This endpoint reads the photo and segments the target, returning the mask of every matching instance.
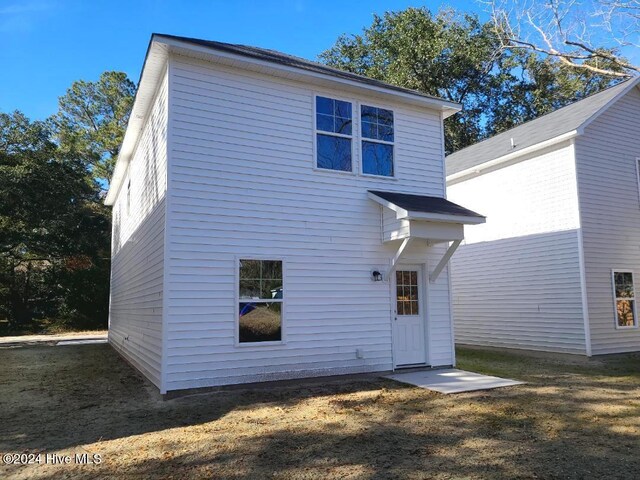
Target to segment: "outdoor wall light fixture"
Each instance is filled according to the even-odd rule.
[[[378,282],[383,280],[383,276],[381,272],[378,270],[373,270],[371,273],[371,277],[374,282]]]

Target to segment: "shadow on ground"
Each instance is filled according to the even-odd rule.
[[[528,385],[448,396],[365,376],[346,380],[317,380],[273,387],[230,390],[162,401],[158,393],[106,345],[0,349],[1,376],[0,452],[83,451],[103,453],[107,460],[94,471],[74,467],[76,473],[191,478],[631,478],[640,470],[637,448],[640,441],[640,355],[608,356],[593,362],[562,356],[538,357],[515,353],[461,350],[460,367],[526,380]],[[10,468],[7,473],[18,478],[60,478],[61,468]]]

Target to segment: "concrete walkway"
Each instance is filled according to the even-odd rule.
[[[24,346],[44,344],[51,345],[68,345],[94,343],[105,343],[107,340],[107,331],[96,331],[94,332],[74,332],[62,334],[28,335],[0,337],[0,347],[7,347]]]
[[[394,374],[385,377],[396,381],[447,394],[490,389],[523,384],[524,382],[479,374],[456,369],[435,369]]]

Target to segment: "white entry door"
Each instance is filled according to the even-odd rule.
[[[395,273],[394,283],[395,303],[392,317],[394,333],[393,337],[395,366],[423,365],[426,363],[424,308],[424,303],[422,299],[423,289],[421,268],[401,266]]]

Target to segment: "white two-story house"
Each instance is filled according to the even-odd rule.
[[[640,283],[640,190],[639,185],[640,143],[640,78],[633,78],[606,90],[460,151],[447,157],[448,192],[450,200],[463,202],[473,200],[475,208],[487,215],[487,223],[472,229],[452,261],[454,319],[456,339],[459,343],[563,352],[590,355],[640,351],[640,335],[636,297]]]
[[[106,202],[114,208],[109,343],[164,393],[174,390],[290,378],[390,370],[406,366],[439,366],[455,364],[451,311],[448,261],[463,237],[463,225],[483,223],[484,217],[445,200],[443,120],[460,109],[456,104],[269,50],[166,35],[152,35],[135,101]]]

